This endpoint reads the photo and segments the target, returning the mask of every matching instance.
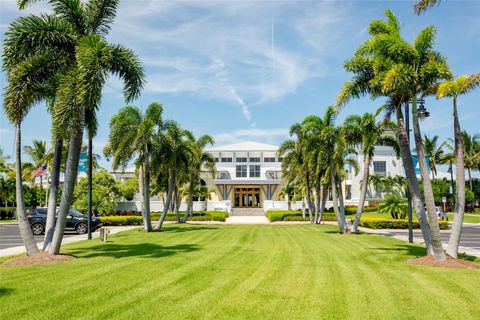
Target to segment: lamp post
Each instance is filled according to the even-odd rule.
[[[91,228],[92,220],[92,172],[93,167],[92,138],[89,133],[88,146],[88,167],[87,171],[88,179],[88,227],[87,225],[88,239],[92,239],[92,232]]]
[[[408,238],[410,243],[413,243],[413,214],[412,201],[409,189],[407,183],[407,189],[408,211],[408,227],[409,233]],[[407,133],[407,137],[409,149],[411,148],[410,139],[410,115],[409,104],[413,101],[411,100],[405,104],[405,126]],[[419,106],[417,110],[419,119],[422,120],[430,116],[430,112],[427,111],[425,107],[425,98],[421,98],[416,101],[418,101]]]
[[[454,190],[453,173],[453,169],[452,162],[450,159],[449,166],[449,167],[447,171],[450,173],[451,186],[450,187],[450,193],[452,196],[452,203],[454,203],[455,197],[453,196],[454,194]]]

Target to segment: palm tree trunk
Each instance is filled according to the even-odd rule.
[[[413,165],[411,152],[407,134],[404,124],[403,114],[400,108],[397,108],[396,112],[397,120],[397,139],[399,142],[400,152],[408,184],[408,188],[418,220],[422,233],[423,238],[427,249],[428,254],[433,254],[431,235],[427,217],[425,211],[418,182]]]
[[[315,215],[314,220],[310,223],[317,223],[318,219],[318,215],[320,210],[320,206],[321,198],[320,200],[321,186],[321,176],[320,173],[317,177],[317,179],[315,189],[315,195],[314,193],[315,199]]]
[[[364,162],[363,179],[361,184],[359,201],[357,209],[352,227],[352,232],[354,233],[358,233],[358,228],[362,213],[363,213],[368,184],[369,172],[370,158],[368,154],[364,154]]]
[[[55,219],[57,204],[57,198],[61,165],[63,145],[63,138],[57,138],[55,145],[54,153],[54,157],[52,171],[50,186],[50,190],[49,194],[47,215],[46,222],[45,237],[44,239],[43,250],[46,251],[49,249],[53,236],[55,223]]]
[[[172,201],[173,193],[176,183],[176,175],[175,170],[173,167],[172,172],[169,180],[169,184],[167,192],[166,205],[165,203],[164,209],[157,225],[155,229],[157,231],[161,231],[162,226],[167,214],[168,210],[170,207]]]
[[[147,233],[152,231],[152,227],[150,213],[150,170],[149,157],[148,152],[145,157],[144,166],[144,192],[143,196],[144,200],[144,211],[141,212],[145,215],[143,217],[144,225],[144,229]]]
[[[347,230],[346,225],[345,217],[343,214],[343,217],[338,205],[337,186],[336,178],[334,172],[333,173],[334,166],[333,161],[330,161],[330,174],[331,186],[332,198],[333,206],[339,228],[340,233],[346,233]]]
[[[465,196],[465,180],[464,159],[462,135],[459,122],[456,101],[456,97],[454,97],[453,104],[454,129],[455,139],[456,167],[456,197],[454,214],[451,232],[446,253],[452,257],[457,258],[459,244],[461,237],[464,216]]]
[[[190,176],[189,189],[188,198],[188,202],[185,214],[183,220],[184,223],[187,222],[187,219],[190,214],[191,216],[191,212],[193,209],[193,196],[194,176],[192,175]]]
[[[445,253],[443,249],[442,241],[440,235],[440,230],[435,208],[434,197],[428,169],[425,156],[418,116],[418,112],[416,104],[416,98],[414,95],[412,106],[412,112],[413,128],[418,160],[422,177],[425,200],[431,235],[434,259],[438,261],[442,261],[446,259]]]
[[[311,196],[310,179],[309,172],[307,172],[305,176],[306,194],[307,203],[309,210],[309,220],[312,221],[312,212],[314,211],[314,207],[312,203]]]
[[[20,234],[26,250],[27,255],[31,256],[40,253],[36,243],[29,223],[25,206],[23,190],[22,176],[21,147],[21,123],[17,121],[16,128],[16,207],[17,217]]]
[[[140,205],[142,217],[145,216],[145,206],[144,187],[144,173],[143,164],[140,164],[138,167],[138,184],[140,199]]]
[[[302,202],[301,207],[302,205],[301,209],[302,213],[302,219],[305,219],[305,197],[302,197]]]
[[[177,187],[176,185],[175,192],[175,197],[174,195],[175,203],[175,211],[176,215],[177,223],[181,223],[180,215],[179,213],[179,209],[181,202],[181,198],[178,185]]]
[[[84,124],[84,112],[81,111],[78,121],[73,121],[73,125],[71,129],[68,156],[66,165],[64,182],[62,191],[60,207],[58,213],[53,237],[51,245],[48,251],[51,254],[59,254],[66,224],[66,219],[73,200],[73,192],[77,180],[79,157],[82,143]]]
[[[319,213],[317,224],[321,223],[326,204],[328,197],[328,188],[325,184],[323,187],[322,185],[322,195],[321,204],[320,208]]]
[[[341,179],[337,179],[338,181],[338,187],[339,193],[338,191],[339,207],[340,213],[343,218],[345,225],[348,228],[345,217],[345,209],[343,192],[342,181]]]

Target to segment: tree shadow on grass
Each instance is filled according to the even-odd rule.
[[[4,296],[6,296],[10,294],[15,290],[11,288],[0,287],[0,298]]]
[[[216,230],[220,227],[213,225],[192,225],[183,223],[181,224],[170,224],[163,226],[161,231],[159,232],[166,233],[182,233],[194,231],[212,230]]]
[[[199,250],[198,246],[194,244],[183,244],[168,246],[163,246],[156,244],[149,243],[127,244],[122,244],[108,243],[82,249],[78,249],[68,252],[71,254],[79,258],[107,257],[120,258],[133,257],[154,258],[158,258],[170,256],[179,253],[189,252]]]
[[[388,251],[395,251],[405,256],[412,257],[421,257],[427,255],[427,251],[425,247],[419,247],[418,245],[402,244],[392,244],[391,246],[387,247],[367,248],[366,250]]]

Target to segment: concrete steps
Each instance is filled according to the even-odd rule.
[[[244,216],[257,217],[265,217],[265,214],[263,208],[232,208],[230,213],[229,215],[230,217],[241,216],[246,217]]]
[[[226,219],[225,223],[228,224],[267,224],[269,223],[268,219],[264,216],[231,216]]]

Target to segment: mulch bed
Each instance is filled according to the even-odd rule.
[[[77,259],[73,256],[60,254],[61,255],[52,255],[42,252],[33,256],[29,256],[21,257],[5,261],[2,265],[26,265],[49,264],[53,264],[65,262],[70,261]]]
[[[408,260],[408,263],[414,265],[421,265],[435,267],[443,268],[458,269],[480,269],[480,264],[467,260],[461,259],[457,259],[447,256],[447,259],[444,261],[435,261],[431,255],[426,256]]]

